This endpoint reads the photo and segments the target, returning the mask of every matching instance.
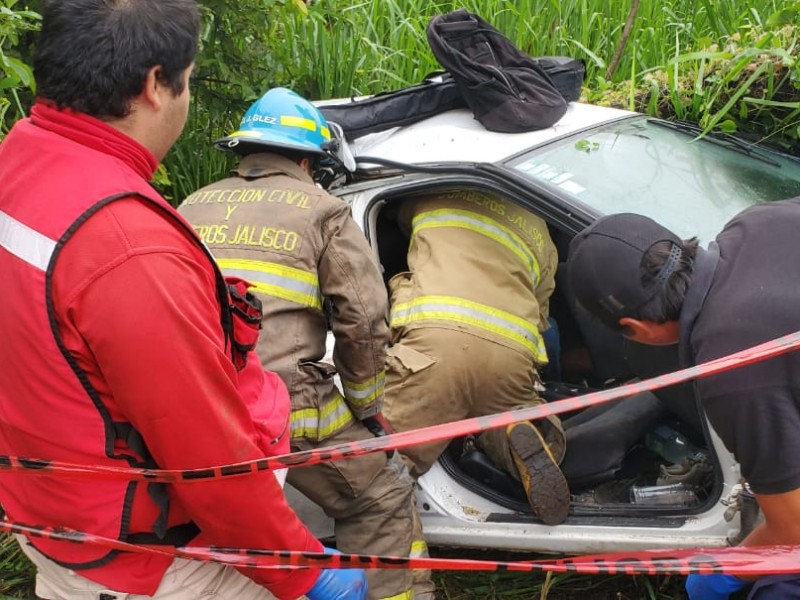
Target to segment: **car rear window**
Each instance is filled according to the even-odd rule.
[[[508,163],[526,176],[552,187],[559,194],[579,201],[604,214],[632,212],[650,216],[683,237],[698,236],[703,243],[712,240],[730,218],[743,209],[761,202],[783,199],[800,195],[800,162],[790,157],[726,138],[700,138],[690,129],[642,117],[637,117],[603,126],[580,135],[559,140],[514,159]]]

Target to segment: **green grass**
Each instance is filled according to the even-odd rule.
[[[20,549],[15,539],[9,534],[0,533],[0,598],[33,598],[34,569]]]
[[[396,89],[418,82],[439,67],[429,47],[424,30],[432,16],[462,6],[484,17],[530,55],[567,55],[586,59],[588,72],[583,94],[587,101],[637,110],[653,115],[695,121],[709,129],[743,133],[757,141],[766,139],[800,154],[800,63],[796,60],[800,7],[795,0],[642,0],[631,32],[615,72],[608,78],[607,67],[619,42],[632,0],[318,0],[305,12],[292,3],[280,5],[264,0],[272,18],[255,22],[250,30],[234,29],[246,43],[232,43],[238,63],[259,66],[258,73],[232,73],[226,61],[212,55],[205,63],[227,66],[196,81],[197,106],[183,136],[166,160],[168,185],[164,188],[176,204],[193,190],[224,175],[230,163],[213,153],[210,140],[229,132],[249,102],[275,84],[290,87],[310,99],[357,96]],[[221,52],[210,37],[205,47]]]
[[[462,2],[448,2],[440,0],[318,0],[306,15],[299,12],[289,14],[277,34],[281,42],[274,47],[296,84],[313,97],[333,97],[377,92],[418,81],[426,74],[439,68],[428,46],[425,29],[431,17],[462,6],[484,18],[531,55],[567,55],[585,58],[589,66],[589,83],[602,76],[619,40],[631,4],[630,0],[466,0]],[[642,72],[663,67],[678,54],[706,48],[735,34],[744,34],[754,28],[763,28],[777,12],[795,8],[795,0],[763,0],[757,3],[738,0],[644,0],[641,4],[621,62],[615,74],[616,82],[627,79],[631,72]],[[783,19],[791,21],[793,12]]]
[[[507,573],[452,571],[436,571],[433,576],[437,586],[439,600],[664,600],[684,600],[686,596],[683,590],[685,578],[681,576],[652,576],[602,575],[588,576],[571,573]],[[10,535],[0,533],[0,600],[7,598],[30,600],[34,598],[32,568]],[[490,560],[530,560],[538,558],[530,554],[431,548],[432,555],[439,557],[468,558]],[[746,593],[733,597],[737,600],[743,599]]]
[[[681,600],[685,598],[683,589],[685,578],[681,576],[580,575],[573,573],[503,573],[456,571],[436,571],[434,575],[439,598],[443,600],[640,600]],[[507,561],[549,559],[552,555],[541,556],[528,553],[431,548],[432,556]]]
[[[455,571],[435,571],[434,576],[439,600],[687,600],[684,588],[686,577],[679,575],[637,576],[623,575],[582,575],[574,573],[503,573]],[[468,558],[480,560],[522,561],[552,559],[554,555],[536,555],[529,553],[460,549],[431,548],[431,554],[435,557]],[[749,591],[745,590],[731,596],[731,600],[745,600]]]
[[[584,58],[589,66],[583,95],[590,102],[623,107],[669,118],[691,119],[708,128],[740,132],[755,139],[772,141],[800,154],[800,65],[797,46],[800,5],[794,0],[643,0],[617,70],[607,78],[607,66],[619,42],[632,0],[317,0],[308,11],[298,10],[296,3],[277,3],[273,0],[247,0],[247,6],[261,5],[264,11],[231,11],[224,18],[239,20],[228,28],[236,35],[216,35],[213,26],[204,41],[206,74],[194,82],[195,99],[186,132],[167,158],[156,182],[176,204],[192,191],[223,176],[231,166],[231,158],[213,149],[212,140],[232,130],[246,105],[271,85],[285,85],[312,99],[377,93],[417,82],[439,67],[427,44],[425,29],[430,17],[462,6],[484,17],[530,55],[567,55]],[[515,574],[447,573],[437,575],[444,599],[538,598],[566,598],[665,599],[682,597],[683,577],[588,577],[569,574],[552,576]],[[0,597],[31,597],[32,570],[9,537],[0,535]],[[0,117],[18,103],[18,98],[0,93]],[[207,21],[214,18],[213,8],[226,4],[223,0],[207,1]],[[233,72],[241,64],[244,74]]]
[[[677,600],[686,598],[683,590],[684,578],[664,576],[658,577],[632,576],[584,576],[572,574],[554,574],[549,578],[545,575],[539,575],[468,573],[452,573],[446,572],[435,576],[440,599],[447,600],[590,600]]]

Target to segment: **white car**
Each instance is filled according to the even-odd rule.
[[[629,112],[572,102],[564,118],[546,130],[506,135],[485,130],[467,110],[454,110],[415,123],[350,140],[349,148],[359,167],[333,183],[330,192],[348,201],[387,278],[404,269],[407,244],[392,215],[402,199],[431,190],[485,190],[527,207],[547,220],[563,266],[571,237],[603,213],[634,212],[651,216],[684,238],[698,236],[705,246],[734,214],[752,204],[800,195],[800,161],[723,134],[698,137],[700,131],[692,125],[668,122]],[[569,517],[560,526],[544,526],[530,511],[520,484],[494,467],[469,439],[455,440],[433,468],[418,480],[416,491],[426,539],[430,545],[573,553],[726,545],[741,539],[755,524],[758,507],[740,479],[738,466],[709,426],[696,403],[690,384],[657,393],[658,398],[635,399],[591,421],[592,425],[570,437],[569,414],[566,471],[573,494]],[[654,349],[627,342],[591,319],[577,307],[561,276],[549,308],[561,331],[561,375],[546,382],[548,400],[613,386],[638,376],[643,378],[677,369],[675,348]],[[691,448],[676,458],[667,451],[658,452],[659,436],[682,435],[671,444],[691,443]],[[307,502],[296,504],[319,536],[330,535],[330,525],[311,516]],[[634,442],[621,449],[616,442],[626,436]],[[593,460],[589,475],[581,469]]]

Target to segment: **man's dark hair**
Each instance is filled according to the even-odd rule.
[[[176,96],[184,91],[183,73],[194,61],[199,41],[200,15],[195,0],[44,0],[42,12],[42,26],[34,62],[37,96],[55,102],[60,108],[68,108],[97,117],[123,117],[129,114],[131,100],[142,91],[147,72],[154,66],[160,66],[159,80],[170,88]]]
[[[695,257],[699,243],[696,237],[688,240],[684,240],[681,248],[682,252],[672,273],[649,301],[638,307],[628,316],[635,319],[662,323],[679,319],[681,307],[687,290],[691,281]],[[655,281],[670,256],[674,244],[669,241],[661,241],[652,245],[643,256],[641,265],[642,273],[642,286],[647,287]]]
[[[303,159],[309,159],[312,173],[316,173],[320,168],[323,157],[319,154],[297,150],[290,149],[277,146],[253,142],[244,142],[235,147],[233,150],[240,158],[253,154],[267,153],[280,155],[298,164]]]
[[[275,151],[296,163],[298,163],[304,158],[309,160],[312,173],[315,173],[319,170],[322,158],[320,154],[298,151],[293,151],[284,149],[276,148]]]

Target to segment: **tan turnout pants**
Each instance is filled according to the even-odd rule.
[[[384,414],[396,431],[403,431],[516,409],[542,403],[535,388],[538,378],[536,367],[530,356],[521,351],[478,337],[467,332],[435,327],[409,329],[402,339],[388,350]],[[479,436],[479,443],[492,461],[518,480],[520,475],[514,465],[504,427],[485,432]],[[412,464],[412,476],[417,477],[427,472],[449,443],[449,439],[405,448],[402,452]],[[565,447],[560,422],[555,416],[547,420],[552,425],[545,434],[558,462],[563,458]]]
[[[383,451],[359,457],[290,469],[287,481],[325,511],[334,521],[337,548],[344,553],[374,554],[406,557],[419,548],[422,536],[413,516],[413,482],[400,455],[395,453],[390,460]],[[368,599],[412,600],[413,596],[411,570],[378,570],[370,569],[366,571],[369,586]],[[292,440],[292,451],[298,451],[373,438],[372,434],[360,423],[354,424],[322,442],[316,443],[303,438]]]

